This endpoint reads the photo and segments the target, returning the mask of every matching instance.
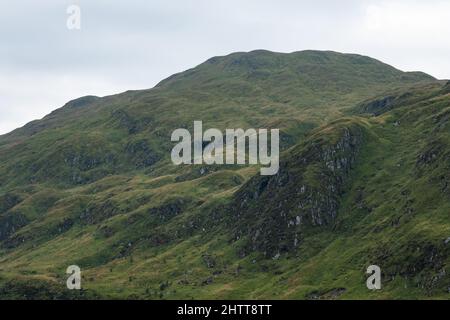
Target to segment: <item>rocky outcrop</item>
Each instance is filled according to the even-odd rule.
[[[344,185],[354,164],[363,139],[363,129],[360,125],[338,126],[332,130],[325,129],[313,136],[310,140],[287,151],[284,156],[285,160],[281,163],[279,173],[273,176],[257,176],[251,179],[237,194],[229,210],[233,212],[234,240],[244,239],[245,244],[240,250],[241,256],[253,251],[262,251],[266,257],[278,258],[280,253],[290,251],[296,248],[302,240],[303,231],[311,227],[324,227],[332,224],[336,217],[339,207],[340,197],[344,189]]]
[[[13,234],[19,229],[26,225],[28,223],[28,219],[22,214],[18,213],[13,213],[15,214],[10,213],[12,214],[7,214],[4,216],[0,217],[0,240],[4,240],[8,238],[9,236]]]
[[[146,139],[140,139],[142,140],[133,141],[128,143],[125,148],[125,151],[128,155],[131,161],[135,164],[136,168],[143,168],[148,167],[156,163],[161,158],[155,151],[154,152]]]
[[[133,135],[138,133],[146,129],[148,129],[152,122],[152,118],[139,116],[137,117],[133,116],[128,112],[122,109],[112,111],[111,115],[113,122],[121,128],[125,129],[129,133],[127,134]]]
[[[370,101],[365,102],[359,105],[359,108],[362,113],[369,113],[375,115],[379,115],[385,112],[391,110],[394,105],[396,98],[395,96],[389,96]]]
[[[371,261],[376,261],[383,266],[383,278],[386,283],[393,281],[397,277],[409,280],[417,287],[423,289],[429,296],[441,292],[445,292],[448,288],[450,276],[446,262],[450,254],[450,246],[445,241],[433,241],[422,239],[417,239],[404,244],[395,246],[389,245],[381,245],[370,253]]]
[[[21,202],[22,200],[19,196],[13,193],[6,193],[1,195],[0,196],[0,214],[1,214],[9,210]]]

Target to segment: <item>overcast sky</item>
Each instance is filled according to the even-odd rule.
[[[423,71],[442,79],[450,78],[450,1],[364,0],[308,1],[288,0],[74,0],[0,0],[0,135],[33,120],[40,118],[72,99],[89,94],[101,96],[133,89],[150,88],[167,76],[194,66],[213,56],[257,49],[287,52],[309,49],[330,50],[368,55],[406,71]],[[68,5],[78,5],[81,10],[81,30],[70,30],[66,27]]]

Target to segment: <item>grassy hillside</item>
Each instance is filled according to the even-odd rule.
[[[448,175],[450,85],[422,73],[405,73],[368,57],[331,52],[307,51],[284,54],[259,50],[213,58],[194,68],[165,79],[153,89],[127,92],[102,98],[89,96],[72,101],[44,118],[0,137],[0,298],[141,298],[145,299],[198,298],[294,298],[298,299],[335,298],[448,298],[450,289],[449,267],[450,237]],[[175,128],[192,128],[193,120],[202,120],[205,128],[280,128],[282,151],[280,172],[274,176],[261,176],[255,166],[173,166],[170,160],[170,135]],[[78,264],[83,270],[83,290],[75,293],[65,289],[66,266]],[[383,273],[383,289],[375,292],[367,290],[365,269],[372,264],[380,265]]]

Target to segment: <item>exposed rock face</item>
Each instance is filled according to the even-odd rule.
[[[28,222],[27,218],[23,215],[19,213],[15,213],[17,214],[9,214],[0,217],[0,240],[3,240],[8,238],[9,236],[28,223]]]
[[[138,133],[149,127],[153,119],[146,117],[138,117],[130,115],[127,111],[119,109],[112,112],[111,116],[114,122],[118,124],[122,128],[126,130],[128,134],[133,135]]]
[[[373,261],[382,261],[383,265],[383,276],[386,282],[391,281],[400,276],[405,279],[414,279],[415,285],[423,289],[429,295],[447,289],[450,277],[445,262],[450,254],[450,247],[446,246],[445,242],[435,243],[423,239],[419,239],[400,246],[394,250],[385,246],[380,246],[376,251],[371,253]]]
[[[327,226],[335,220],[339,206],[339,200],[344,188],[344,184],[354,163],[363,139],[363,131],[361,126],[354,125],[336,128],[340,136],[329,136],[327,132],[317,134],[310,140],[287,151],[286,160],[282,162],[278,174],[270,177],[257,176],[249,181],[237,194],[233,202],[235,230],[235,240],[245,237],[247,245],[243,249],[240,255],[244,255],[251,251],[261,251],[268,257],[278,257],[279,253],[293,250],[301,241],[303,228]]]
[[[14,233],[19,229],[24,226],[28,223],[28,219],[22,214],[18,212],[14,213],[9,211],[22,201],[21,197],[13,193],[6,193],[0,197],[0,240],[4,240]]]
[[[361,104],[360,107],[361,112],[366,113],[370,113],[376,115],[382,114],[383,113],[389,110],[393,107],[396,97],[394,96],[389,96],[367,102]]]
[[[125,148],[126,153],[130,156],[131,160],[135,164],[136,168],[143,168],[148,167],[154,164],[159,160],[160,160],[160,156],[155,153],[147,141],[142,139],[143,140],[134,141],[127,144]]]
[[[170,219],[184,211],[187,207],[191,204],[192,200],[187,198],[180,198],[176,199],[170,200],[163,204],[157,207],[154,207],[148,210],[148,214],[158,217],[161,221],[165,221]]]
[[[443,93],[445,94],[450,93],[450,81],[447,81],[445,85],[443,87]]]
[[[0,196],[0,214],[1,214],[9,210],[15,206],[23,200],[17,195],[13,193],[7,193],[5,194]]]

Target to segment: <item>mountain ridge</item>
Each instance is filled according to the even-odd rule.
[[[341,53],[334,51],[305,50],[299,51],[294,51],[290,53],[275,52],[261,49],[257,49],[247,52],[236,52],[223,56],[216,56],[209,59],[195,67],[175,74],[170,76],[156,84],[153,88],[138,90],[128,90],[123,92],[102,97],[98,97],[90,95],[84,96],[70,100],[64,106],[53,111],[50,115],[54,112],[61,109],[84,100],[85,99],[99,98],[102,99],[131,94],[146,92],[162,86],[163,84],[168,82],[177,77],[196,69],[201,66],[209,64],[213,61],[217,61],[229,59],[236,56],[243,57],[249,57],[260,54],[269,55],[274,55],[287,56],[307,54],[325,55],[329,54],[359,59],[367,59],[377,64],[386,66],[406,75],[413,75],[422,78],[422,80],[436,80],[435,78],[425,73],[418,71],[411,71],[405,72],[390,66],[378,60],[362,55],[350,53]],[[38,120],[34,120],[29,123],[33,123],[45,119],[45,117]],[[13,132],[9,132],[2,135],[9,135]],[[14,131],[22,128],[23,127],[12,130]]]
[[[0,137],[0,290],[2,297],[55,298],[293,298],[297,299],[447,297],[450,249],[445,241],[450,236],[447,165],[446,155],[450,153],[450,139],[447,128],[450,103],[445,83],[422,73],[405,73],[371,58],[332,52],[306,51],[287,54],[259,50],[212,58],[194,68],[167,78],[151,89],[132,91],[105,97],[88,96],[73,100],[42,119]],[[281,160],[279,174],[269,177],[258,176],[258,166],[173,166],[170,161],[170,133],[177,128],[191,129],[194,120],[202,120],[205,127],[230,128],[280,128]],[[65,268],[73,263],[83,269],[83,292],[68,292],[64,287]],[[383,273],[383,290],[374,293],[365,287],[365,267],[379,263]]]

